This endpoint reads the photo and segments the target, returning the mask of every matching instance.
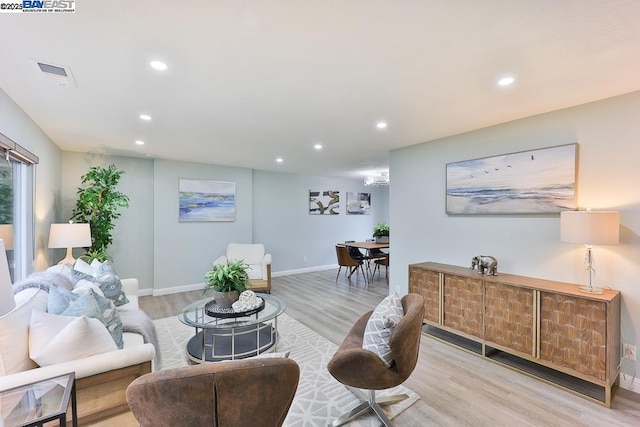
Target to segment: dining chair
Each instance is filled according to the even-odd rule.
[[[387,255],[383,258],[377,259],[374,261],[375,267],[374,265],[374,270],[372,275],[372,279],[375,275],[376,271],[379,271],[381,266],[385,266],[385,278],[389,279],[388,278],[389,257],[389,254],[385,254]]]
[[[375,274],[376,268],[379,266],[375,264],[372,272],[371,265],[372,261],[377,262],[377,260],[388,257],[389,254],[377,248],[368,249],[365,259],[367,270],[371,275],[371,278],[373,278]],[[375,239],[367,239],[366,242],[375,242]]]
[[[352,258],[359,261],[364,261],[366,258],[364,254],[357,248],[356,247],[346,246],[349,253]],[[345,243],[355,243],[355,240],[347,240],[349,241],[345,241]]]
[[[352,274],[360,269],[366,282],[366,276],[363,267],[363,259],[357,260],[352,257],[347,249],[346,245],[336,244],[336,251],[339,268],[336,278],[336,283],[343,266],[347,268],[345,275],[348,271],[348,278],[350,281]]]

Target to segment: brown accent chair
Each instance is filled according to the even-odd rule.
[[[348,271],[348,278],[350,281],[352,274],[360,269],[366,282],[366,277],[363,266],[363,259],[358,260],[354,259],[350,254],[346,246],[345,245],[337,244],[336,247],[336,251],[339,268],[336,278],[336,283],[343,266],[347,268],[345,275]]]
[[[205,364],[158,371],[142,376],[131,383],[126,391],[127,400],[133,414],[141,427],[162,426],[209,426],[226,427],[259,425],[269,427],[282,425],[295,395],[299,378],[299,366],[292,359],[276,357],[278,358],[254,358]]]
[[[381,390],[391,388],[402,384],[413,371],[416,365],[418,358],[423,316],[424,298],[418,294],[408,294],[401,299],[405,317],[395,326],[391,334],[389,344],[393,355],[394,363],[388,368],[377,354],[362,348],[364,331],[368,320],[373,310],[362,315],[349,332],[327,366],[330,373],[340,382],[346,385],[362,402],[352,410],[335,420],[331,425],[335,427],[343,425],[360,416],[371,411],[375,413],[385,426],[391,426],[390,421],[380,406],[396,403],[409,397],[406,394],[375,399],[375,390]],[[366,394],[357,389],[368,390]]]

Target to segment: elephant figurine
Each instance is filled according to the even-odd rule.
[[[483,274],[497,276],[497,261],[495,257],[489,256],[473,256],[470,269],[473,270],[477,267],[478,269],[478,274]]]

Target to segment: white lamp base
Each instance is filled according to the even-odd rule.
[[[73,266],[75,263],[76,259],[73,257],[72,252],[72,248],[68,246],[65,258],[58,262],[58,264],[69,264]]]
[[[584,286],[580,286],[579,289],[579,291],[586,293],[593,294],[603,294],[604,292],[604,288],[598,287],[592,287]]]

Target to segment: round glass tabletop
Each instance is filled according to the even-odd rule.
[[[258,294],[258,296],[264,300],[265,308],[257,313],[242,317],[224,318],[212,317],[206,314],[205,305],[215,299],[212,297],[203,299],[195,302],[185,307],[179,316],[179,320],[183,323],[193,327],[207,329],[223,329],[254,325],[274,319],[285,311],[286,307],[286,303],[278,297],[267,294]]]

